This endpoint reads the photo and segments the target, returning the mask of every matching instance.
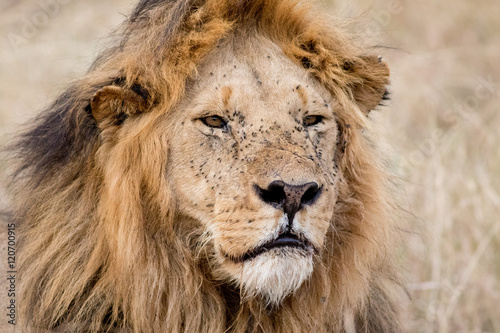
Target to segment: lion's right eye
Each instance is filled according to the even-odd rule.
[[[206,126],[214,128],[222,128],[226,127],[226,121],[224,121],[221,117],[212,115],[214,116],[203,117],[205,118],[200,118],[200,119]]]

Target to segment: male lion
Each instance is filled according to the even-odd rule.
[[[68,88],[39,118],[33,128],[22,136],[17,145],[18,168],[13,180],[15,221],[21,229],[21,273],[20,318],[27,330],[51,330],[61,332],[359,332],[394,332],[401,331],[389,290],[396,285],[389,252],[394,227],[390,188],[370,125],[369,113],[385,98],[389,72],[385,63],[354,44],[344,32],[328,26],[325,19],[302,0],[141,0],[123,28],[118,42],[99,55],[88,74]]]

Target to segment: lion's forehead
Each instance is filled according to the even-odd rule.
[[[286,112],[292,114],[300,111],[317,111],[314,109],[326,109],[329,114],[333,112],[331,104],[334,103],[331,94],[309,74],[307,70],[290,60],[278,47],[268,40],[251,39],[240,45],[236,46],[232,44],[218,49],[199,67],[199,76],[194,87],[193,95],[200,97],[202,103],[208,100],[220,107],[231,109],[237,108],[249,118],[247,122],[255,122],[264,117],[273,117],[275,121],[281,120]]]

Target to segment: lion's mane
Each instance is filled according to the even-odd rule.
[[[99,332],[119,330],[141,332],[315,332],[350,331],[389,332],[399,331],[396,308],[390,298],[395,279],[390,256],[394,229],[394,214],[390,187],[366,114],[385,96],[388,68],[375,57],[368,56],[366,50],[355,45],[347,34],[329,26],[329,22],[308,5],[295,0],[141,0],[116,37],[116,42],[99,56],[87,74],[68,88],[38,118],[31,129],[21,136],[15,147],[17,166],[12,182],[14,220],[21,227],[20,258],[21,293],[19,300],[21,320],[26,327],[76,332]],[[347,181],[340,187],[336,211],[322,259],[307,284],[277,308],[269,308],[255,300],[240,300],[238,290],[213,280],[210,273],[210,250],[203,246],[203,231],[199,225],[188,225],[176,211],[175,201],[170,192],[167,170],[169,146],[163,134],[169,129],[159,128],[155,120],[183,98],[187,80],[193,77],[200,62],[221,40],[239,30],[252,31],[267,37],[279,46],[288,57],[305,68],[334,95],[346,110],[337,116],[342,129],[339,139],[340,165]],[[98,122],[92,113],[91,102],[98,91],[109,85],[128,88],[140,97],[140,107],[127,108],[125,99],[123,112]],[[138,118],[130,122],[123,122],[127,118]]]

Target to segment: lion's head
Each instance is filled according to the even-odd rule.
[[[15,216],[22,229],[22,314],[26,323],[37,328],[56,328],[78,332],[124,328],[139,332],[285,332],[354,330],[397,331],[399,326],[386,288],[393,279],[387,244],[392,233],[391,194],[367,115],[386,95],[389,71],[380,58],[352,45],[343,32],[327,27],[309,7],[296,1],[161,1],[143,0],[126,23],[121,42],[100,56],[86,76],[66,91],[19,142],[17,151],[21,161],[15,180]]]
[[[187,89],[189,96],[173,109],[167,120],[173,126],[169,140],[169,173],[179,213],[201,223],[206,231],[207,240],[214,248],[214,274],[223,281],[234,281],[248,297],[263,295],[268,302],[276,304],[298,288],[312,274],[314,257],[323,252],[337,196],[338,183],[342,177],[336,162],[338,126],[334,111],[339,106],[330,93],[301,67],[293,63],[277,46],[265,39],[249,37],[226,42],[200,66],[198,77],[190,83]]]

